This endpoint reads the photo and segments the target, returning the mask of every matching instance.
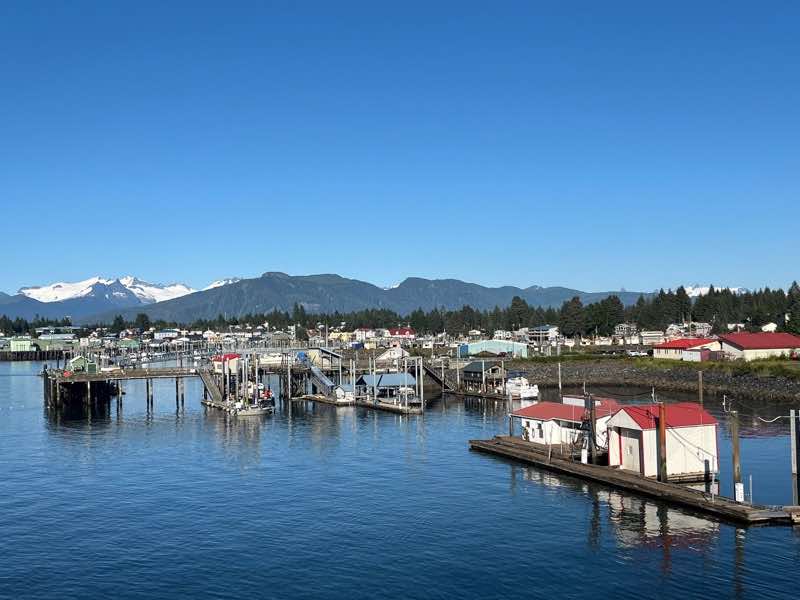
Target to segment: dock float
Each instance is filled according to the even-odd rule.
[[[545,469],[644,495],[726,520],[748,525],[792,525],[800,511],[799,507],[772,507],[737,503],[729,498],[717,496],[674,483],[667,483],[644,477],[637,474],[610,467],[585,464],[548,455],[546,450],[522,439],[508,436],[497,436],[488,440],[469,440],[469,449],[521,461]]]

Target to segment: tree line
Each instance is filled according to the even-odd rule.
[[[765,288],[754,292],[734,293],[728,289],[711,288],[706,295],[692,300],[683,287],[640,297],[634,305],[625,307],[617,296],[612,295],[598,302],[584,305],[578,296],[564,302],[560,309],[530,306],[523,298],[514,297],[508,307],[480,310],[467,306],[453,310],[439,308],[428,311],[418,309],[405,316],[387,309],[366,309],[352,312],[308,313],[302,305],[295,304],[292,311],[274,311],[263,314],[250,314],[226,319],[221,313],[217,318],[196,320],[191,325],[192,329],[224,330],[231,326],[269,322],[270,327],[281,329],[293,324],[305,329],[317,328],[321,324],[333,328],[343,323],[347,329],[366,328],[386,328],[407,325],[419,333],[439,333],[445,331],[458,335],[474,330],[489,332],[547,325],[557,325],[563,334],[569,336],[612,335],[617,324],[633,323],[643,330],[665,330],[670,324],[690,321],[710,323],[716,333],[726,333],[728,324],[737,323],[749,330],[759,330],[765,323],[774,322],[782,329],[800,334],[800,286],[794,281],[787,292]],[[128,325],[142,329],[150,328],[151,324],[146,314],[140,314],[130,325],[119,316],[115,321],[116,328],[121,329]],[[157,320],[153,325],[159,328],[179,325]],[[785,315],[798,315],[787,322]]]
[[[794,281],[788,290],[765,288],[754,292],[734,293],[727,289],[711,288],[707,294],[695,299],[690,298],[683,287],[640,297],[634,305],[625,307],[617,296],[612,295],[598,302],[584,305],[578,296],[564,302],[560,308],[530,306],[524,299],[515,296],[508,307],[480,310],[467,306],[453,310],[439,308],[428,311],[418,309],[405,316],[387,309],[367,309],[349,312],[309,313],[301,304],[295,304],[292,311],[277,311],[226,318],[221,314],[213,319],[199,319],[187,324],[160,320],[153,321],[144,313],[140,313],[131,322],[118,315],[109,329],[115,333],[130,327],[144,331],[152,327],[159,329],[186,325],[195,330],[226,330],[231,326],[268,323],[271,328],[284,329],[291,325],[298,325],[302,331],[324,325],[332,328],[343,324],[348,329],[365,328],[387,328],[406,325],[423,334],[447,332],[456,335],[466,334],[469,330],[480,330],[490,333],[497,330],[512,330],[543,325],[557,325],[563,334],[569,336],[612,335],[617,324],[633,323],[643,330],[663,330],[671,324],[692,321],[710,323],[715,333],[725,333],[731,323],[742,324],[746,330],[758,331],[766,323],[775,322],[781,330],[800,334],[800,286]],[[35,319],[30,322],[19,318],[12,320],[4,316],[0,320],[0,331],[15,334],[32,332],[37,327],[71,324],[69,320]]]

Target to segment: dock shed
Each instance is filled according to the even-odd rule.
[[[667,476],[674,479],[701,480],[709,474],[718,472],[718,459],[717,420],[697,403],[686,403],[666,404],[666,454]],[[655,477],[658,473],[658,427],[659,405],[654,404],[624,406],[611,417],[607,424],[609,435],[609,466],[639,473],[645,477]]]

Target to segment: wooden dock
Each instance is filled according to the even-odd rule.
[[[474,450],[521,461],[538,467],[626,490],[726,520],[749,525],[790,524],[798,513],[798,507],[770,507],[737,503],[725,497],[716,496],[673,483],[664,483],[629,472],[609,467],[583,464],[548,454],[545,448],[518,438],[507,436],[497,436],[488,440],[469,440],[469,447]]]
[[[365,397],[358,397],[352,401],[338,401],[320,394],[307,394],[291,398],[291,401],[308,401],[317,402],[333,406],[356,406],[369,409],[408,415],[417,415],[423,413],[421,404],[415,404],[405,405],[388,403],[379,401],[375,402]]]
[[[353,400],[349,401],[345,400],[340,401],[322,394],[305,394],[300,396],[291,398],[291,401],[311,401],[336,406],[353,406],[357,403]]]
[[[374,410],[379,410],[387,412],[391,412],[396,414],[413,415],[418,415],[423,414],[423,410],[421,404],[411,404],[407,405],[387,403],[380,401],[375,402],[372,400],[364,398],[357,398],[355,404],[357,406]]]

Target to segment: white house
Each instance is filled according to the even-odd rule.
[[[541,345],[557,340],[559,336],[559,327],[554,325],[544,324],[546,325],[537,326],[529,330],[530,340],[538,343]]]
[[[395,361],[401,361],[409,357],[410,353],[399,345],[386,350],[378,356],[377,356],[375,360],[377,364],[385,365],[389,364],[394,365]]]
[[[717,340],[705,338],[681,338],[666,342],[653,346],[653,358],[660,359],[684,360],[684,354],[686,350],[701,349],[708,349],[715,350],[719,348],[719,343]]]
[[[377,336],[377,334],[375,330],[368,328],[362,328],[355,329],[354,335],[357,342],[364,342]]]
[[[543,401],[517,410],[510,416],[520,419],[523,439],[537,444],[548,445],[572,444],[580,437],[582,423],[588,416],[580,398],[578,403],[563,403]],[[612,399],[599,399],[595,401],[596,437],[596,444],[600,447],[605,447],[607,438],[607,423],[610,417],[620,406]]]
[[[666,404],[666,460],[668,477],[690,479],[702,479],[707,473],[718,472],[717,420],[698,404],[692,403]],[[607,421],[609,440],[609,466],[635,472],[647,477],[656,477],[658,473],[658,426],[659,404],[624,406]]]
[[[664,332],[660,331],[642,331],[639,335],[641,345],[654,345],[663,343],[665,340]]]
[[[733,333],[720,336],[721,349],[728,358],[748,361],[776,357],[788,357],[794,352],[800,351],[800,337],[787,333],[763,333]]]

